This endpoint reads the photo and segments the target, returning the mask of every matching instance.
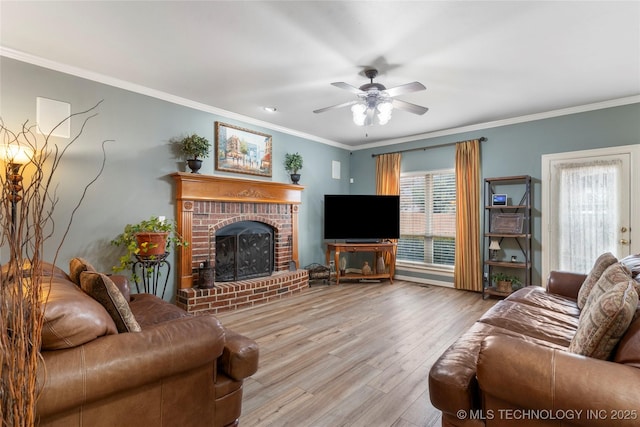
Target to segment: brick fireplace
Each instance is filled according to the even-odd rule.
[[[192,313],[215,313],[255,305],[298,292],[308,286],[308,275],[306,270],[289,271],[290,261],[298,263],[297,228],[297,217],[303,187],[298,185],[185,173],[174,173],[173,177],[176,183],[177,229],[190,244],[179,251],[179,279],[176,302],[178,306]],[[195,286],[198,282],[198,270],[201,264],[208,260],[215,266],[215,234],[217,230],[242,221],[251,221],[263,223],[273,230],[273,273],[267,276],[230,282],[217,282],[213,289],[201,289]]]

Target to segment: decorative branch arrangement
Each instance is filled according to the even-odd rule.
[[[48,297],[49,282],[43,284],[43,252],[44,242],[53,237],[54,223],[53,214],[58,201],[53,178],[65,153],[79,138],[88,122],[95,117],[100,101],[93,107],[85,111],[73,114],[59,123],[57,127],[76,116],[82,119],[80,130],[63,145],[58,146],[51,134],[44,136],[35,134],[35,125],[25,121],[19,131],[13,133],[0,118],[0,151],[6,159],[6,174],[0,174],[1,197],[0,202],[0,245],[8,250],[9,259],[0,272],[0,418],[2,426],[32,426],[36,424],[37,374],[40,359],[41,333],[44,320],[44,304]],[[84,199],[88,188],[101,176],[106,160],[105,144],[109,141],[102,141],[102,164],[96,176],[85,186],[81,197],[72,211],[52,260],[55,265],[59,251],[70,229],[74,215]],[[17,161],[19,147],[26,153],[26,158]]]

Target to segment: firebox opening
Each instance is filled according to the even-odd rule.
[[[217,230],[215,234],[215,280],[221,282],[234,281],[271,275],[274,270],[274,263],[275,241],[273,228],[267,224],[256,221],[240,221]]]

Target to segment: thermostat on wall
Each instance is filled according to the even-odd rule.
[[[507,204],[507,195],[505,194],[493,194],[492,197],[492,205],[495,206],[506,206]]]

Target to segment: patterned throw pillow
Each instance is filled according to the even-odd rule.
[[[101,304],[111,316],[116,325],[118,332],[140,332],[141,328],[132,313],[126,300],[115,284],[104,274],[92,272],[85,272],[80,275],[81,288]]]
[[[620,262],[626,266],[631,272],[632,277],[635,278],[640,274],[640,254],[632,254],[620,260]]]
[[[569,351],[586,356],[605,360],[609,358],[614,348],[629,326],[638,304],[638,295],[632,282],[629,278],[626,282],[618,283],[604,293],[581,315],[576,333],[569,346]]]
[[[585,312],[589,310],[590,305],[594,303],[602,295],[616,284],[622,282],[627,283],[631,278],[629,270],[625,266],[620,263],[614,263],[608,267],[600,277],[591,290],[582,310],[580,316]]]
[[[608,252],[599,256],[595,262],[593,267],[581,287],[578,294],[577,304],[578,308],[583,309],[591,290],[604,272],[609,266],[617,262],[617,258]]]
[[[69,266],[69,275],[71,279],[76,285],[81,286],[80,277],[82,273],[86,271],[91,272],[96,272],[96,270],[91,263],[84,259],[79,257],[71,259]]]

